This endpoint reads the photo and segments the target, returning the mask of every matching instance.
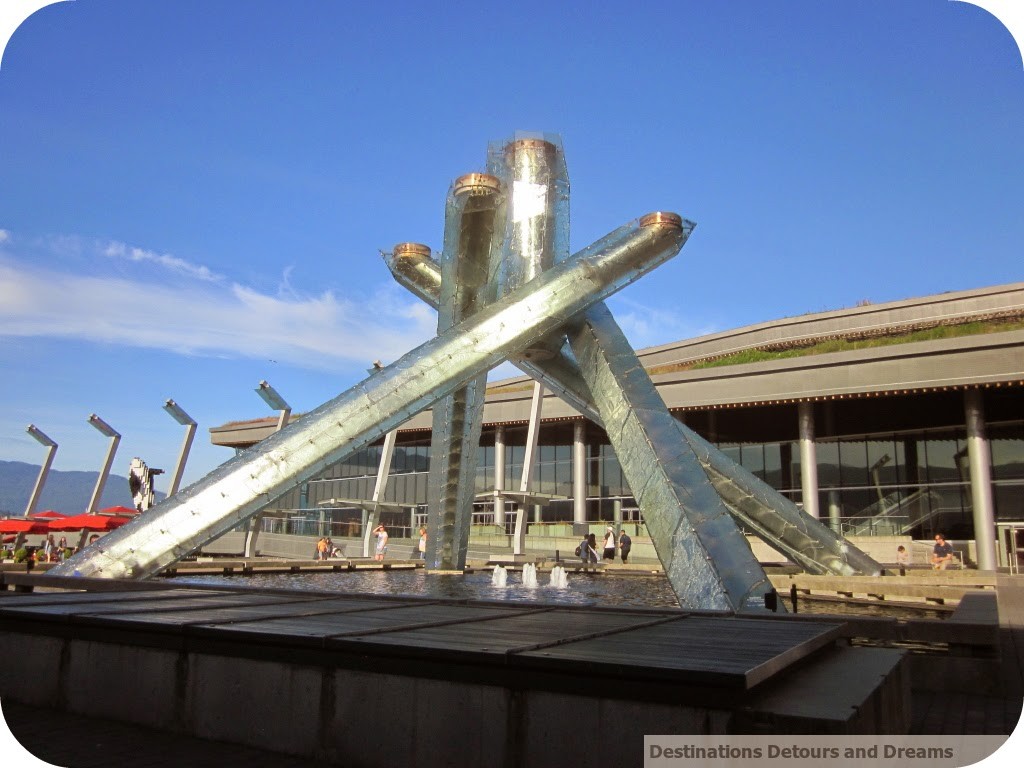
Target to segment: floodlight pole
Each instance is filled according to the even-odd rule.
[[[86,511],[87,514],[95,514],[103,490],[109,474],[117,448],[122,436],[94,413],[87,418],[89,423],[104,435],[111,438],[104,464],[97,479],[93,493]]]
[[[47,453],[30,497],[24,514],[27,519],[34,511],[53,462],[58,445],[33,424],[29,424],[26,430],[35,440],[47,447]]]
[[[261,380],[255,391],[272,409],[280,411],[280,414],[277,427],[275,431],[280,431],[283,427],[287,425],[289,417],[291,413],[291,407],[271,385],[265,380]]]
[[[184,439],[180,450],[179,455],[167,492],[168,497],[174,495],[179,488],[184,469],[193,441],[197,428],[197,422],[190,417],[173,399],[167,399],[163,408],[180,424],[186,427]]]
[[[275,432],[279,431],[287,425],[291,411],[291,407],[275,389],[265,380],[261,380],[255,391],[272,409],[280,412],[277,426]],[[259,534],[263,513],[258,513],[249,520],[246,531],[244,545],[244,558],[256,557],[256,544]]]

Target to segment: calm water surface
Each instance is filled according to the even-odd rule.
[[[204,575],[175,577],[175,582],[244,586],[255,588],[305,590],[324,592],[359,593],[517,602],[669,608],[680,607],[665,576],[622,576],[569,574],[566,589],[549,586],[549,573],[538,574],[539,586],[530,588],[523,585],[521,572],[509,572],[506,587],[491,586],[491,572],[480,571],[462,575],[428,575],[422,570],[410,571],[374,571],[239,575],[231,576]],[[908,618],[942,618],[945,614],[921,608],[902,608],[891,605],[877,607],[860,603],[822,602],[810,600],[798,603],[800,613],[890,616]],[[780,595],[780,599],[789,607],[788,595]]]
[[[540,602],[581,605],[626,605],[648,607],[678,607],[678,603],[666,578],[658,576],[640,576],[616,577],[569,574],[566,589],[549,586],[549,573],[538,574],[539,586],[531,588],[523,586],[521,573],[509,571],[506,587],[492,587],[490,572],[476,572],[464,575],[428,575],[421,570],[411,571],[379,571],[282,574],[256,574],[249,576],[175,576],[175,582],[242,585],[257,588],[287,589],[486,600],[504,600],[512,602]]]

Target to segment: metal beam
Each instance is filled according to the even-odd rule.
[[[553,332],[583,310],[643,276],[678,252],[693,227],[674,214],[650,215],[621,228],[597,250],[589,249],[551,268],[467,320],[451,328],[244,453],[233,458],[200,480],[51,570],[51,574],[141,578],[153,574],[249,518],[269,502],[395,428],[448,393]]]
[[[120,434],[95,414],[91,414],[88,419],[89,423],[100,432],[110,438],[110,443],[101,469],[98,475],[94,489],[85,513],[92,514],[96,512],[106,482],[121,438]]]
[[[692,450],[678,439],[677,420],[672,416],[606,306],[587,310],[584,320],[570,330],[568,340],[603,417],[605,429],[643,515],[649,535],[682,607],[726,611],[764,610],[764,595],[772,586]]]
[[[163,408],[180,424],[185,427],[185,434],[176,463],[166,494],[168,496],[174,495],[179,488],[185,466],[194,438],[197,428],[197,422],[193,419],[172,399],[167,399]]]
[[[53,441],[33,424],[28,424],[26,430],[36,441],[47,447],[47,452],[26,507],[24,515],[28,517],[34,512],[51,467],[58,447],[57,443]]]
[[[725,455],[711,443],[677,420],[678,435],[696,451],[703,467],[737,521],[811,573],[846,575],[854,573],[876,574],[882,571],[881,565],[839,535],[799,509],[794,503]],[[551,389],[574,408],[600,426],[604,424],[591,392],[570,349],[565,345],[553,357],[517,362],[518,367]],[[440,268],[428,259],[419,259],[413,264],[388,263],[397,281],[425,301],[436,306],[440,279]],[[565,337],[560,329],[545,341],[553,347]]]

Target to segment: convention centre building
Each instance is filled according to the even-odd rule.
[[[926,541],[939,532],[954,540],[974,540],[979,529],[994,537],[999,566],[1014,556],[1024,524],[1024,282],[779,319],[640,350],[639,357],[672,414],[807,511],[846,536],[904,536]],[[528,533],[582,524],[642,524],[640,513],[604,431],[551,393],[543,393],[539,409],[533,408],[534,383],[525,376],[492,383],[488,388],[478,460],[475,525],[509,529],[517,503],[527,503]],[[373,495],[383,449],[381,441],[337,464],[267,506],[264,519],[298,534],[304,524],[326,519],[334,525],[358,525],[361,511],[344,500],[369,500]],[[418,526],[425,519],[431,435],[431,414],[425,411],[399,427],[382,501],[395,505],[381,519],[400,530]],[[257,443],[279,427],[276,417],[224,424],[211,429],[213,444],[241,450]],[[538,442],[525,490],[523,467],[533,414]]]

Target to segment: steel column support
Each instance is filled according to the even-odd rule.
[[[586,521],[586,502],[588,486],[587,477],[586,432],[586,423],[582,418],[573,422],[573,517],[574,523],[582,523]]]
[[[381,502],[387,486],[397,437],[397,430],[393,429],[385,434],[382,446],[381,456],[369,507],[363,519],[362,544],[362,557],[369,557],[370,553],[373,530],[377,527],[379,509],[377,505]]]
[[[965,408],[968,456],[969,463],[977,564],[980,570],[995,570],[997,565],[996,554],[994,510],[991,477],[991,457],[985,422],[983,394],[979,388],[965,390]]]
[[[494,505],[495,525],[500,526],[503,533],[505,525],[505,500],[501,493],[505,489],[506,433],[504,425],[497,425],[495,429],[494,442],[495,451],[494,468]]]
[[[544,386],[540,383],[535,381],[533,391],[519,491],[524,494],[529,493],[536,461],[536,457],[539,434],[544,392]],[[524,553],[525,545],[525,520],[528,504],[524,496],[517,505],[515,525],[513,539],[513,555],[520,555]]]
[[[813,403],[801,401],[798,405],[798,428],[801,474],[801,482],[803,509],[809,515],[815,519],[819,517],[817,460],[815,438],[815,425]]]

